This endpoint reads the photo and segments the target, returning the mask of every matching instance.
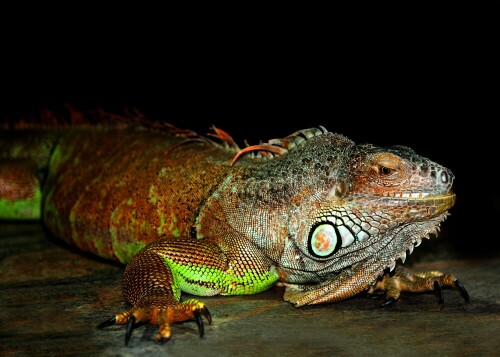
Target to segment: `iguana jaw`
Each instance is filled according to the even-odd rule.
[[[433,219],[417,223],[410,223],[401,227],[401,230],[392,238],[396,247],[401,247],[392,255],[388,255],[387,259],[383,259],[387,262],[384,269],[389,269],[390,272],[395,268],[396,262],[399,258],[403,264],[406,259],[407,255],[409,255],[413,252],[414,248],[419,246],[423,239],[431,239],[431,234],[438,236],[440,224],[447,218],[448,214],[447,213],[443,213]],[[412,229],[415,224],[420,224],[419,230]]]
[[[448,210],[455,204],[456,196],[452,191],[436,195],[423,197],[381,197],[368,201],[364,200],[353,205],[352,211],[357,211],[356,207],[370,207],[370,213],[363,218],[366,225],[362,228],[368,233],[367,237],[359,241],[359,245],[352,244],[339,254],[347,256],[369,247],[370,250],[383,251],[379,259],[389,262],[387,268],[394,268],[395,260],[400,258],[404,262],[406,255],[406,251],[412,252],[414,247],[420,245],[423,238],[430,238],[430,234],[438,234],[440,224],[446,219]],[[360,262],[365,259],[360,256]],[[359,240],[359,233],[356,239]],[[381,220],[380,216],[385,216]],[[374,219],[377,215],[379,218]]]
[[[447,192],[439,194],[435,194],[424,192],[406,192],[389,192],[384,194],[383,197],[386,197],[411,201],[424,201],[428,199],[437,199],[443,201],[443,203],[448,203],[450,208],[454,204],[456,195],[452,192]]]
[[[435,217],[447,211],[455,204],[456,196],[453,192],[449,192],[437,195],[431,195],[423,192],[415,193],[399,192],[401,193],[394,193],[394,196],[385,195],[382,197],[377,199],[379,206],[390,207],[412,207],[409,211],[404,213],[414,216],[417,219],[426,219]]]
[[[379,240],[380,237],[371,237],[375,242],[369,246],[373,253],[363,259],[339,270],[339,273],[315,285],[284,284],[288,287],[285,294],[285,300],[290,302],[297,306],[339,301],[367,290],[375,284],[380,276],[388,270],[392,271],[395,267],[398,259],[405,261],[407,255],[413,252],[414,247],[419,246],[423,238],[430,238],[431,234],[437,234],[441,223],[447,218],[447,212],[436,217],[423,221],[404,224],[386,236],[385,239]]]
[[[286,299],[298,306],[328,302],[337,301],[365,290],[372,286],[385,271],[394,269],[399,258],[404,263],[407,255],[412,253],[415,247],[420,245],[423,238],[430,238],[431,234],[438,234],[439,226],[447,217],[447,211],[454,205],[456,197],[454,193],[448,192],[432,196],[420,197],[373,197],[360,199],[350,203],[350,207],[346,211],[359,214],[363,208],[369,208],[370,212],[365,218],[384,215],[387,222],[379,224],[378,229],[387,224],[388,228],[376,233],[369,233],[368,237],[361,239],[358,233],[355,243],[340,250],[337,256],[328,262],[320,269],[315,272],[324,279],[320,284],[304,286],[288,284]],[[325,222],[337,223],[337,219],[324,216]],[[345,221],[349,215],[340,215]],[[374,227],[373,221],[364,221]],[[338,215],[339,209],[335,214],[333,208],[330,213]],[[372,228],[363,228],[370,232]]]
[[[453,192],[448,192],[443,194],[433,196],[405,198],[391,198],[384,204],[398,206],[405,206],[416,207],[405,214],[407,215],[416,214],[415,219],[410,219],[408,223],[404,223],[394,229],[399,232],[392,235],[391,241],[391,245],[402,248],[392,256],[389,255],[389,264],[384,268],[388,268],[392,271],[396,264],[396,260],[400,259],[404,264],[408,251],[408,255],[412,253],[414,248],[419,246],[424,238],[430,239],[430,234],[438,235],[440,224],[445,220],[448,215],[447,211],[455,204],[456,196]],[[410,229],[416,225],[419,225],[419,229]],[[406,232],[411,230],[411,234]],[[377,237],[372,237],[372,239],[377,239]]]
[[[413,198],[401,197],[387,197],[376,195],[364,195],[350,201],[336,204],[322,210],[315,222],[316,226],[325,224],[334,226],[338,237],[342,242],[342,248],[331,258],[354,254],[358,251],[394,235],[399,230],[406,225],[431,220],[444,214],[454,205],[456,197],[452,191],[431,196]],[[400,195],[412,195],[409,193],[403,193]]]

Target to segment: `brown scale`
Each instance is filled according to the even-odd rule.
[[[116,132],[74,132],[61,139],[60,149],[64,154],[63,160],[53,164],[53,173],[49,178],[46,217],[47,224],[56,235],[74,243],[84,250],[109,257],[118,258],[112,244],[111,230],[115,230],[119,246],[126,246],[135,242],[149,244],[164,236],[172,236],[174,232],[167,229],[174,226],[179,236],[188,237],[200,204],[221,180],[229,166],[229,159],[233,154],[218,147],[196,142],[183,146],[181,151],[168,149],[180,141],[167,133],[131,130]],[[227,167],[205,164],[206,157],[214,158],[227,157]],[[151,187],[155,190],[156,202],[150,198]],[[106,249],[100,253],[96,247],[99,242]],[[93,236],[92,241],[86,241],[84,236]],[[165,218],[162,227],[160,213]]]
[[[158,297],[157,302],[153,305],[159,308],[164,308],[168,305],[174,304],[175,300],[172,294],[170,285],[174,283],[171,271],[167,269],[163,260],[160,255],[153,251],[145,251],[130,263],[126,268],[123,280],[123,294],[126,299],[131,305],[135,305],[139,307],[145,307],[144,302],[141,302],[141,298],[148,295],[150,300],[152,296]]]
[[[158,241],[150,245],[147,249],[153,251],[157,254],[165,256],[171,259],[176,263],[180,263],[188,261],[196,265],[209,267],[224,271],[227,269],[226,257],[222,252],[218,246],[208,240],[195,240],[189,241],[185,239],[175,239],[171,239]]]

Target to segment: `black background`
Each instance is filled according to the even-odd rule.
[[[34,115],[42,108],[61,109],[66,102],[79,109],[101,108],[119,112],[128,107],[135,107],[150,117],[204,133],[213,124],[227,131],[241,144],[245,138],[251,143],[287,135],[298,129],[321,125],[332,131],[342,133],[357,142],[369,142],[380,146],[398,144],[410,146],[420,154],[450,168],[456,176],[457,205],[452,209],[452,215],[443,226],[446,236],[457,252],[478,256],[498,254],[500,246],[498,227],[500,204],[496,125],[499,117],[498,46],[498,1],[469,4],[441,2],[437,5],[386,4],[384,8],[353,2],[348,7],[335,9],[268,8],[240,9],[198,9],[186,11],[150,9],[64,9],[61,15],[33,12],[5,13],[1,38],[0,118],[14,119]]]

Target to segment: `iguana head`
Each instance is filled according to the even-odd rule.
[[[281,227],[274,227],[274,233],[283,235],[285,224],[287,237],[259,237],[254,241],[276,263],[284,281],[291,285],[315,282],[317,285],[295,286],[297,293],[288,292],[288,299],[298,305],[339,300],[366,289],[388,268],[392,270],[397,259],[405,260],[406,254],[437,229],[455,202],[455,196],[451,191],[454,176],[450,170],[415,153],[412,149],[402,146],[383,148],[365,144],[357,145],[341,135],[330,133],[322,128],[302,131],[300,143],[287,147],[291,137],[269,143],[287,149],[265,164],[269,181],[261,177],[255,180],[257,186],[246,191],[251,193],[258,191],[265,211],[269,205],[282,210]],[[258,145],[257,150],[264,150],[266,145]],[[279,245],[268,243],[279,241]],[[274,196],[267,195],[273,190]]]
[[[387,257],[396,254],[392,259],[405,257],[405,251],[413,248],[412,244],[420,244],[422,238],[428,235],[444,218],[447,211],[455,203],[455,196],[451,191],[453,174],[446,168],[418,155],[410,148],[399,146],[388,148],[380,148],[370,145],[354,145],[344,152],[346,156],[338,169],[342,174],[334,185],[336,189],[321,202],[313,214],[314,221],[307,237],[307,253],[313,258],[322,260],[359,251],[361,247],[365,247],[373,252],[373,248],[380,246],[380,256]],[[432,222],[432,230],[419,229],[425,222]],[[357,261],[356,257],[364,254],[351,253],[350,260]],[[411,240],[401,238],[411,233]],[[389,267],[394,267],[391,260]]]

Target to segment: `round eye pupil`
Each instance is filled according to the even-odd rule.
[[[380,172],[382,175],[386,175],[386,176],[391,174],[393,170],[390,168],[383,166],[380,167]]]

